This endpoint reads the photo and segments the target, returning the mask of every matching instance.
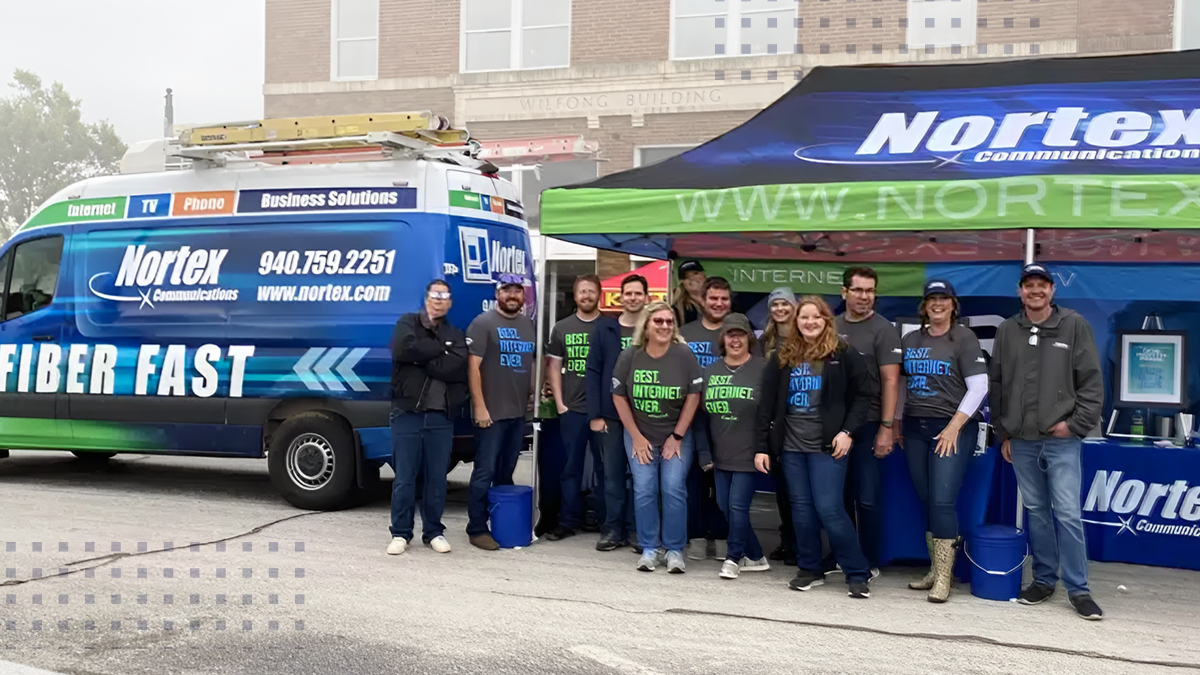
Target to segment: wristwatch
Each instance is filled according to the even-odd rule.
[[[685,437],[673,431],[671,434],[671,437],[678,441],[682,441]]]
[[[881,426],[885,428],[893,428],[894,424],[894,420],[884,420],[886,421],[881,421]]]

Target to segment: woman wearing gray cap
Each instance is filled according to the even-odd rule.
[[[724,318],[718,342],[721,358],[705,368],[702,401],[693,429],[701,468],[714,471],[717,501],[729,524],[726,558],[718,575],[727,579],[737,578],[740,571],[766,571],[771,569],[750,523],[749,508],[755,492],[755,420],[765,361],[752,353],[756,339],[751,324],[743,314],[735,313]]]
[[[762,354],[766,356],[780,347],[793,329],[796,297],[789,287],[780,287],[773,290],[768,297],[769,322],[762,335]]]
[[[943,602],[948,599],[958,535],[956,500],[976,444],[978,432],[977,412],[988,391],[988,371],[977,337],[970,329],[957,323],[959,306],[954,289],[948,281],[933,279],[926,283],[919,311],[922,327],[903,337],[902,403],[897,404],[896,426],[903,429],[903,446],[914,486],[926,509],[928,526],[927,541],[930,549],[931,569],[924,579],[908,584],[914,590],[929,590],[929,602]]]

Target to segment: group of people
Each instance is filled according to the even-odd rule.
[[[821,585],[835,571],[843,573],[850,597],[867,598],[879,571],[884,505],[880,502],[882,459],[900,447],[926,515],[930,570],[909,585],[937,603],[949,599],[953,565],[962,537],[956,513],[957,496],[979,440],[984,402],[990,398],[990,423],[1005,459],[1013,463],[1029,518],[1035,580],[1020,593],[1019,602],[1038,605],[1053,594],[1061,574],[1071,604],[1083,618],[1100,619],[1103,613],[1090,596],[1080,505],[1080,443],[1099,423],[1104,391],[1091,327],[1077,314],[1054,304],[1054,279],[1042,264],[1025,265],[1017,289],[1024,309],[998,327],[990,360],[973,332],[959,321],[960,304],[952,284],[936,279],[926,282],[918,310],[921,326],[905,335],[874,310],[879,276],[868,266],[847,269],[841,290],[846,312],[836,317],[821,296],[796,297],[789,288],[778,288],[768,297],[769,325],[758,335],[745,315],[731,312],[733,293],[727,279],[707,276],[698,261],[679,266],[680,283],[672,303],[650,301],[647,279],[632,273],[621,281],[621,316],[612,319],[599,313],[600,280],[592,274],[574,280],[575,313],[553,326],[546,350],[549,389],[559,414],[565,460],[558,475],[543,477],[559,497],[546,540],[573,537],[584,523],[584,468],[589,447],[603,498],[596,501],[600,552],[631,546],[639,555],[637,570],[684,573],[687,560],[719,559],[722,579],[770,569],[772,558],[799,568],[789,587],[803,592]],[[436,551],[449,551],[440,520],[444,502],[449,420],[469,396],[477,428],[477,457],[470,484],[468,535],[473,546],[496,549],[487,529],[487,487],[511,482],[526,411],[533,405],[533,323],[520,313],[524,290],[519,277],[497,282],[497,307],[474,320],[465,335],[445,322],[450,287],[439,281],[431,283],[423,311],[400,318],[393,339],[393,430],[395,465],[390,553],[401,553],[412,538],[416,475],[423,471],[423,540]],[[749,520],[758,473],[774,477],[781,546],[766,555]],[[820,531],[825,531],[831,554],[824,556]]]

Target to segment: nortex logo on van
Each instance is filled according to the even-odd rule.
[[[1093,113],[1082,107],[1059,107],[1052,111],[1011,112],[1002,116],[972,115],[952,117],[938,122],[941,112],[937,110],[918,111],[911,119],[903,112],[883,113],[861,142],[815,144],[795,150],[795,156],[804,161],[828,164],[934,164],[933,168],[968,162],[1144,160],[1194,160],[1200,158],[1200,147],[1181,148],[1176,146],[1200,146],[1200,114],[1197,109],[1156,110],[1152,113],[1134,110],[1122,110]]]
[[[188,246],[166,250],[148,250],[146,245],[128,245],[110,293],[97,290],[97,282],[113,272],[104,272],[93,275],[89,280],[88,289],[99,298],[115,301],[136,301],[141,303],[140,307],[151,306],[158,302],[237,301],[238,289],[210,288],[195,288],[218,285],[221,266],[230,249],[193,249]],[[138,295],[120,294],[122,289],[133,289]],[[162,286],[187,287],[180,289],[163,289]]]

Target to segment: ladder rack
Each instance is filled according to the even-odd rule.
[[[272,119],[184,129],[172,147],[171,156],[188,159],[201,166],[225,166],[229,162],[251,162],[284,165],[415,158],[445,161],[489,173],[499,170],[490,162],[478,159],[481,144],[471,139],[467,130],[451,128],[448,120],[426,111],[420,112],[346,116],[335,118],[323,117]]]

